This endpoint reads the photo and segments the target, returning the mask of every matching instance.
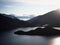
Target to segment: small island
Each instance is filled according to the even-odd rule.
[[[48,26],[44,28],[38,28],[34,30],[28,31],[29,32],[19,31],[15,32],[15,34],[22,35],[32,35],[45,36],[59,36],[60,34],[60,30],[55,29],[51,26]]]

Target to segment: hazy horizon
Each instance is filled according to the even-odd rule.
[[[59,8],[60,8],[59,3],[60,5],[60,0],[0,0],[0,13],[10,14],[14,14],[16,16],[23,16],[34,15],[35,16],[42,15],[53,10],[55,10]]]

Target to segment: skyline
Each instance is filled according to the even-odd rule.
[[[13,15],[20,16],[30,15],[39,16],[37,15],[42,15],[53,10],[55,10],[59,8],[60,8],[59,3],[60,5],[60,1],[58,0],[0,0],[0,13],[11,14],[15,14]]]

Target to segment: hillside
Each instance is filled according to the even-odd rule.
[[[41,16],[38,16],[33,18],[27,21],[30,23],[30,26],[41,26],[47,24],[49,24],[53,26],[59,26],[60,28],[60,12],[57,11],[59,10],[56,10],[49,12]]]
[[[20,20],[14,16],[10,15],[2,14],[0,14],[0,30],[8,30],[17,28],[21,27],[25,27],[29,24],[28,23],[22,20]],[[27,25],[26,26],[26,24],[27,24]]]

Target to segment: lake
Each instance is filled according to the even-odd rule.
[[[29,27],[27,28],[20,28],[9,31],[4,32],[0,32],[0,45],[47,45],[48,41],[52,38],[50,37],[39,36],[35,36],[23,35],[17,35],[13,33],[20,30],[27,31],[29,31],[37,28],[38,27],[33,27],[35,28],[31,27],[33,28]]]

